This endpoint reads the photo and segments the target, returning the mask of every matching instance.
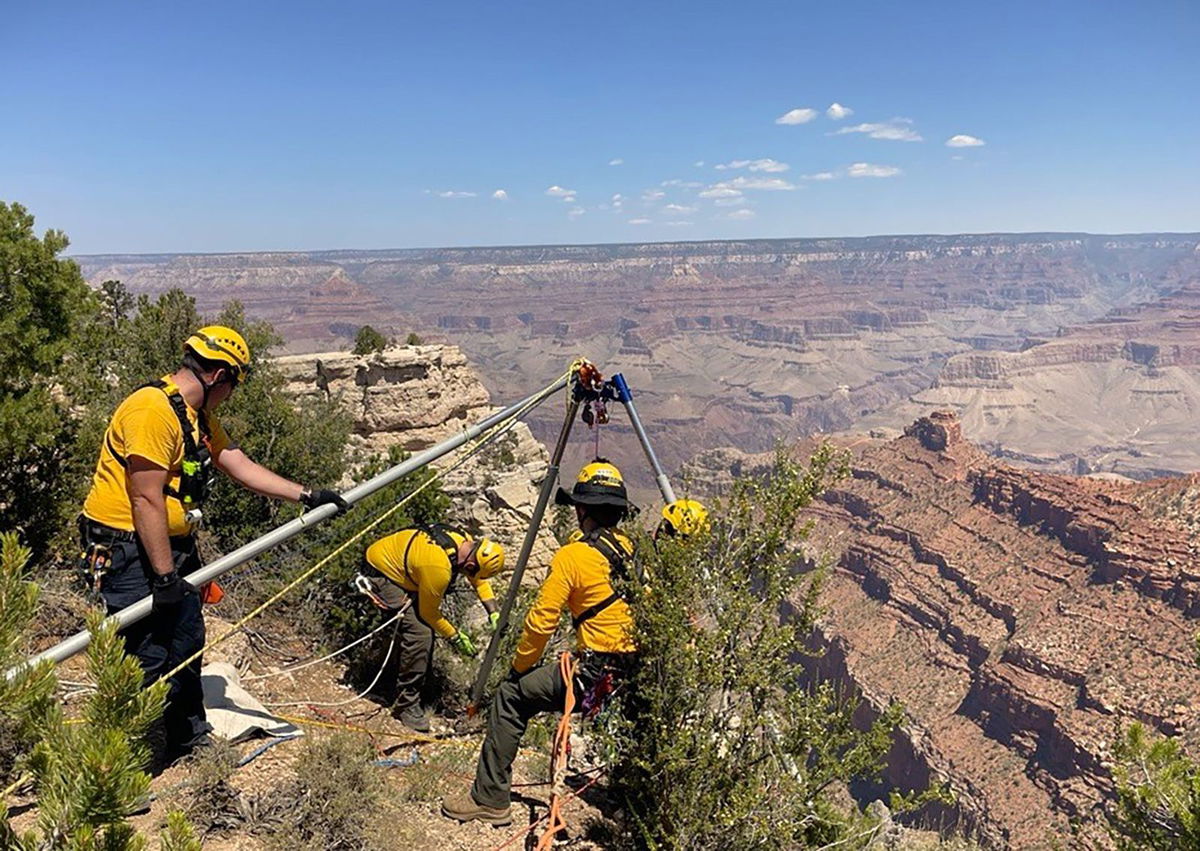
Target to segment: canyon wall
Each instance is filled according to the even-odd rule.
[[[996,234],[829,239],[209,255],[108,256],[79,258],[90,282],[118,277],[137,293],[181,286],[210,311],[229,298],[243,299],[250,313],[275,322],[295,352],[347,347],[356,328],[367,322],[399,337],[416,328],[427,339],[448,339],[467,351],[497,400],[511,401],[544,384],[580,353],[629,379],[660,455],[673,468],[702,446],[733,445],[752,452],[768,448],[776,438],[870,426],[898,430],[932,404],[960,409],[967,433],[995,452],[1052,469],[1106,469],[1137,476],[1200,467],[1195,443],[1178,440],[1180,423],[1174,415],[1159,439],[1124,416],[1090,429],[1058,429],[1053,412],[1042,428],[1028,414],[1033,389],[993,387],[992,372],[1022,373],[1030,349],[1106,315],[1121,316],[1169,296],[1200,276],[1197,235],[1090,236],[1079,234]],[[1191,403],[1193,373],[1164,348],[1155,356],[1135,334],[1126,349],[1103,340],[1033,357],[1059,363],[1060,373],[1036,367],[1036,404],[1076,408],[1072,387],[1104,387],[1102,370],[1157,369],[1149,384],[1133,375],[1114,386],[1103,405],[1130,408],[1140,401],[1177,412]],[[622,417],[616,416],[600,449],[626,461],[640,497],[653,496],[652,480],[626,448],[635,445]],[[535,435],[548,442],[560,425],[549,409],[531,419]],[[1078,376],[1081,361],[1100,372],[1085,381]],[[580,449],[567,458],[568,467],[587,459]]]
[[[850,474],[804,514],[815,530],[804,551],[809,559],[827,552],[836,565],[823,594],[818,644],[826,651],[813,668],[857,687],[877,707],[902,700],[907,719],[893,749],[887,780],[904,786],[948,780],[957,795],[956,806],[929,814],[936,822],[956,824],[997,848],[1108,847],[1101,811],[1111,800],[1110,747],[1121,729],[1138,719],[1160,734],[1178,736],[1194,754],[1200,743],[1200,671],[1192,657],[1192,636],[1200,624],[1200,552],[1198,548],[1200,477],[1140,483],[1036,473],[1007,466],[964,439],[962,423],[949,411],[922,417],[892,440],[864,437],[840,441],[851,454]],[[709,451],[689,466],[695,481],[709,481],[720,491],[732,460],[743,475],[761,473],[769,458]]]

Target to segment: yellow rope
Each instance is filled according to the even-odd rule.
[[[473,733],[442,737],[429,736],[414,732],[392,732],[353,725],[319,720],[305,717],[285,715],[273,715],[278,719],[299,726],[308,726],[339,731],[359,733],[372,736],[403,739],[410,743],[475,747],[479,744],[478,733]],[[529,748],[519,748],[518,752],[528,757],[545,758],[545,753]]]
[[[444,474],[435,468],[434,473],[412,492],[347,539],[333,551],[302,573],[233,625],[224,633],[210,642],[165,674],[160,679],[165,680],[177,674],[199,658],[208,650],[220,644],[241,630],[251,620],[261,614],[347,549],[364,535],[409,502]],[[542,401],[536,400],[526,404],[505,421],[503,427],[479,438],[456,463],[445,472],[453,470],[470,458],[485,445],[505,434],[518,422],[520,417]],[[492,428],[501,425],[497,423]]]

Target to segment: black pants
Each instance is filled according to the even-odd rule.
[[[206,635],[199,594],[189,588],[182,603],[167,612],[156,612],[123,630],[126,651],[136,657],[143,671],[143,687],[148,686],[204,646]],[[200,674],[202,660],[198,658],[168,680],[168,690],[162,725],[165,732],[165,756],[169,759],[187,752],[212,729],[206,718]],[[99,589],[109,615],[113,614],[151,594],[152,567],[140,542],[104,541],[104,537],[84,529],[84,545],[95,540],[111,545],[112,566],[101,579]],[[170,538],[176,569],[184,577],[201,567],[195,540],[191,535]],[[162,751],[157,742],[151,742],[154,751]],[[155,753],[157,762],[164,755]]]

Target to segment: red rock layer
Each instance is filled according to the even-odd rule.
[[[1136,501],[1138,486],[1033,473],[1007,468],[964,441],[953,415],[939,414],[916,422],[901,439],[855,444],[851,476],[809,511],[820,533],[813,545],[832,549],[837,564],[823,601],[829,610],[820,630],[829,652],[817,663],[826,673],[849,679],[878,705],[896,698],[904,703],[909,720],[895,751],[890,780],[918,783],[931,776],[948,778],[960,796],[952,813],[994,847],[1047,847],[1055,839],[1066,845],[1105,845],[1098,814],[1112,788],[1105,760],[1117,730],[1135,718],[1193,744],[1200,713],[1200,673],[1189,652],[1199,610],[1200,564],[1183,531]],[[1080,824],[1080,835],[1071,838],[1071,822]]]

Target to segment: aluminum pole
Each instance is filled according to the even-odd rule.
[[[635,407],[630,389],[622,374],[618,373],[611,378],[618,400],[623,404],[628,414],[636,435],[655,474],[657,484],[664,500],[668,504],[675,502],[676,498],[674,491],[666,474],[652,448],[647,435]]]
[[[488,417],[458,434],[416,455],[345,492],[342,497],[352,505],[410,473],[423,467],[474,439],[490,428],[509,418],[526,406],[540,403],[567,385],[570,377],[565,375],[550,386]],[[335,505],[323,505],[288,522],[210,563],[187,577],[186,581],[196,588],[251,560],[273,547],[326,520],[338,511]],[[60,662],[85,650],[91,642],[92,632],[84,630],[27,660],[26,664],[36,664],[45,660]],[[108,617],[104,623],[116,623],[119,629],[135,623],[151,613],[152,597],[146,597]],[[7,671],[6,676],[11,679],[21,665]]]
[[[500,613],[500,617],[472,688],[468,714],[473,716],[478,708],[503,638],[509,626],[509,620],[524,573],[552,492],[558,483],[559,468],[571,430],[580,406],[580,399],[573,393],[534,510],[515,566],[510,579],[508,589]]]

